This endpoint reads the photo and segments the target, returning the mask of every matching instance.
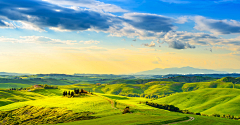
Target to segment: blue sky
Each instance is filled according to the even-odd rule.
[[[219,70],[228,69],[240,69],[239,63],[240,49],[240,16],[238,16],[240,9],[240,0],[196,0],[192,1],[188,0],[23,0],[19,1],[15,0],[0,0],[0,57],[1,71],[12,72],[45,73],[114,73],[118,74],[131,73],[157,68],[181,67],[186,66]]]

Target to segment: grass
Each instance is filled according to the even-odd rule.
[[[176,123],[179,124],[203,124],[207,125],[218,124],[237,124],[238,121],[222,118],[198,116],[194,115],[177,113],[151,107],[140,102],[152,101],[161,104],[165,103],[174,105],[182,109],[187,109],[195,113],[199,112],[210,115],[215,113],[220,115],[229,114],[236,116],[240,115],[240,94],[239,84],[235,84],[235,89],[233,89],[233,84],[230,80],[226,78],[214,81],[193,83],[187,83],[168,81],[135,80],[115,80],[114,83],[109,85],[105,84],[100,85],[90,84],[82,84],[85,82],[81,80],[81,84],[74,84],[74,81],[48,78],[31,80],[27,78],[22,80],[15,79],[11,81],[2,79],[0,84],[0,88],[7,88],[8,85],[25,86],[29,87],[33,84],[58,84],[58,89],[38,89],[30,92],[24,91],[14,91],[0,90],[0,111],[7,111],[20,109],[25,110],[23,107],[28,106],[39,107],[47,110],[51,114],[50,109],[57,107],[57,110],[64,109],[63,111],[71,110],[75,113],[88,112],[92,112],[91,116],[100,117],[96,119],[77,121],[66,123],[58,123],[61,124],[84,124],[88,125],[97,124],[99,125],[114,124],[118,125],[123,124],[160,124],[179,121],[187,119],[189,115],[195,118],[196,120],[184,123]],[[62,97],[62,92],[72,90],[78,88],[93,92],[95,94],[72,98]],[[172,95],[161,99],[153,100],[148,98],[130,97],[125,97],[133,94],[140,96],[145,95],[149,96],[156,95],[167,95],[174,94]],[[131,114],[122,114],[123,109],[128,105],[130,108]],[[100,79],[96,77],[91,78],[94,80]],[[199,79],[190,79],[193,81]],[[54,115],[49,118],[55,117]]]
[[[82,112],[87,111],[96,112],[102,112],[106,110],[112,109],[111,106],[107,100],[94,96],[87,96],[83,98],[68,98],[56,96],[51,96],[53,97],[46,97],[43,99],[32,100],[30,101],[18,102],[4,106],[1,106],[0,109],[2,111],[6,111],[15,109],[19,108],[23,106],[29,105],[33,106],[50,107],[57,107],[66,108],[75,112]]]
[[[161,104],[171,104],[180,108],[181,109],[188,109],[189,111],[197,113],[198,112],[210,115],[215,113],[221,115],[226,114],[230,114],[235,116],[239,116],[240,114],[240,108],[239,110],[240,104],[240,94],[239,96],[240,90],[238,89],[223,88],[219,88],[211,89],[213,88],[209,88],[207,89],[203,89],[195,91],[189,92],[185,92],[172,95],[161,99],[156,100],[152,101]]]
[[[33,100],[35,100],[40,99],[46,97],[40,94],[31,92],[23,91],[12,91],[4,90],[0,90],[0,106],[2,106],[13,103],[18,102]]]
[[[227,119],[211,117],[206,117],[187,114],[177,113],[151,107],[139,102],[154,101],[160,102],[160,100],[152,100],[144,98],[132,97],[128,97],[116,95],[99,93],[93,93],[96,95],[88,95],[80,97],[70,98],[62,97],[62,91],[66,90],[66,88],[70,89],[72,88],[67,87],[64,89],[41,89],[30,92],[20,91],[12,91],[2,90],[0,91],[2,96],[0,96],[1,101],[5,102],[7,105],[0,106],[0,111],[4,111],[17,110],[22,108],[25,106],[41,107],[47,111],[51,114],[50,109],[55,108],[60,111],[60,109],[65,109],[62,111],[71,110],[75,113],[88,112],[92,112],[91,116],[98,117],[97,119],[74,121],[66,123],[57,123],[63,125],[72,125],[83,124],[88,125],[97,124],[99,125],[114,124],[118,125],[123,124],[160,124],[179,121],[187,119],[187,116],[193,116],[196,120],[185,123],[178,123],[181,124],[204,124],[208,125],[225,123],[226,124],[237,124],[238,121]],[[240,90],[235,89],[231,91],[227,89],[207,89],[204,91],[203,90],[193,91],[197,93],[186,95],[194,92],[186,92],[177,94],[167,97],[168,98],[173,97],[180,94],[185,94],[177,97],[184,97],[188,98],[192,96],[193,99],[198,100],[202,94],[202,101],[206,100],[210,101],[217,97],[216,93],[220,93],[220,95],[228,95],[234,99],[229,100],[235,102],[237,98],[233,98],[234,92],[236,97]],[[130,106],[130,110],[134,113],[128,114],[122,114],[122,111],[126,106]],[[16,102],[12,102],[8,104],[7,100],[20,98],[21,97],[22,99]],[[191,104],[196,104],[197,105],[203,102],[198,102],[192,100]],[[56,117],[61,117],[54,115],[48,118],[56,119]],[[39,116],[33,113],[33,116]],[[182,98],[178,98],[183,102]],[[112,104],[116,101],[116,105]],[[22,109],[17,112],[23,111]],[[41,121],[43,123],[49,123]],[[209,95],[214,95],[212,97]],[[228,104],[227,102],[225,106]],[[32,120],[34,121],[34,117]]]
[[[59,123],[76,121],[81,120],[87,120],[96,118],[98,117],[90,116],[90,115],[94,113],[88,112],[75,113],[71,111],[64,108],[47,108],[32,106],[25,106],[14,110],[8,111],[0,111],[0,124],[37,124],[42,124],[47,123],[54,124]]]
[[[29,87],[32,85],[18,83],[0,83],[0,88],[4,89],[17,88],[22,88],[20,87],[24,88]]]

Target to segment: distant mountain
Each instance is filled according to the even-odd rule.
[[[0,75],[11,75],[15,76],[26,75],[30,75],[32,74],[24,73],[12,73],[4,72],[0,72]]]
[[[223,71],[218,71],[207,69],[200,69],[191,67],[187,66],[189,67],[175,68],[166,68],[164,69],[158,68],[151,70],[144,71],[136,73],[134,74],[137,75],[160,75],[175,74],[224,74],[229,72]]]

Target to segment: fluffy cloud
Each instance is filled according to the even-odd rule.
[[[153,40],[150,44],[146,43],[147,44],[141,44],[148,47],[155,47],[155,44]]]
[[[141,29],[149,31],[158,32],[167,32],[173,29],[174,27],[172,23],[173,23],[173,19],[159,15],[154,14],[138,13],[127,13],[123,16],[124,18],[126,23],[127,23],[138,29]]]
[[[170,49],[171,48],[178,49],[195,48],[194,44],[195,45],[208,45],[212,43],[216,43],[218,39],[218,38],[212,35],[204,33],[194,33],[184,32],[176,31],[172,31],[167,33],[166,34],[163,38],[160,39],[163,41],[163,42],[169,44]],[[194,45],[191,45],[192,44]]]
[[[15,26],[11,23],[1,20],[0,21],[0,28],[15,28]]]
[[[119,36],[117,37],[127,36],[131,38],[137,37],[142,40],[151,39],[157,39],[163,37],[165,34],[166,33],[175,29],[176,28],[173,24],[175,20],[171,18],[159,15],[154,14],[140,13],[126,13],[125,15],[118,19],[121,20],[121,23],[117,25],[111,26],[107,32],[111,34],[111,36]]]
[[[196,26],[194,28],[201,31],[207,31],[217,34],[227,34],[236,33],[240,33],[240,22],[238,22],[234,20],[229,20],[231,21],[225,20],[220,20],[208,19],[204,17],[200,16],[196,16],[195,19]]]
[[[197,16],[193,19],[196,24],[195,29],[202,31],[208,31],[214,33],[214,35],[205,33],[194,33],[174,31],[177,28],[172,24],[177,23],[182,24],[187,22],[190,18],[184,16],[177,19],[172,18],[160,15],[145,13],[126,13],[122,16],[117,16],[106,12],[126,12],[126,10],[114,5],[104,3],[99,1],[93,0],[46,0],[42,1],[30,0],[23,0],[19,1],[13,0],[2,0],[0,3],[0,28],[19,28],[39,31],[43,31],[47,28],[52,30],[64,32],[69,31],[83,31],[87,30],[94,31],[100,31],[111,34],[109,36],[117,36],[119,37],[126,36],[130,38],[145,40],[158,40],[158,42],[148,44],[144,44],[145,46],[152,47],[156,46],[156,44],[161,44],[160,41],[168,44],[170,48],[178,49],[195,48],[195,45],[203,45],[205,46],[218,44],[225,45],[234,45],[239,46],[239,39],[229,39],[217,38],[215,35],[223,34],[240,33],[240,22],[233,20],[218,20],[208,19],[201,16]],[[60,44],[73,44],[77,41],[63,41],[44,37],[45,41],[38,39],[43,39],[43,37],[39,38],[33,37],[20,38],[19,42],[30,42]],[[100,41],[79,41],[85,44],[98,44]],[[172,2],[178,3],[180,0],[169,1]],[[10,41],[17,42],[17,40],[9,39]],[[102,11],[92,11],[95,10],[104,10]]]
[[[170,41],[172,42],[168,42],[170,48],[179,49],[184,49],[191,48],[195,48],[195,46],[193,45],[188,44],[190,43],[185,42],[185,43],[178,41]]]
[[[2,19],[14,21],[20,21],[35,25],[42,29],[46,28],[47,27],[53,27],[61,29],[72,30],[86,30],[91,28],[99,30],[107,30],[110,26],[114,24],[112,16],[106,14],[88,10],[84,10],[74,11],[76,10],[66,8],[51,4],[41,1],[35,1],[25,0],[21,1],[11,0],[3,0],[0,4],[0,16]],[[23,8],[25,9],[20,9]]]

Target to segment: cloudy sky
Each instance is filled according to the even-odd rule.
[[[240,18],[239,14],[240,10],[240,0],[0,0],[0,70],[6,72],[34,73],[103,73],[124,74],[159,68],[181,67],[188,66],[200,68],[220,70],[227,69],[240,69]]]

